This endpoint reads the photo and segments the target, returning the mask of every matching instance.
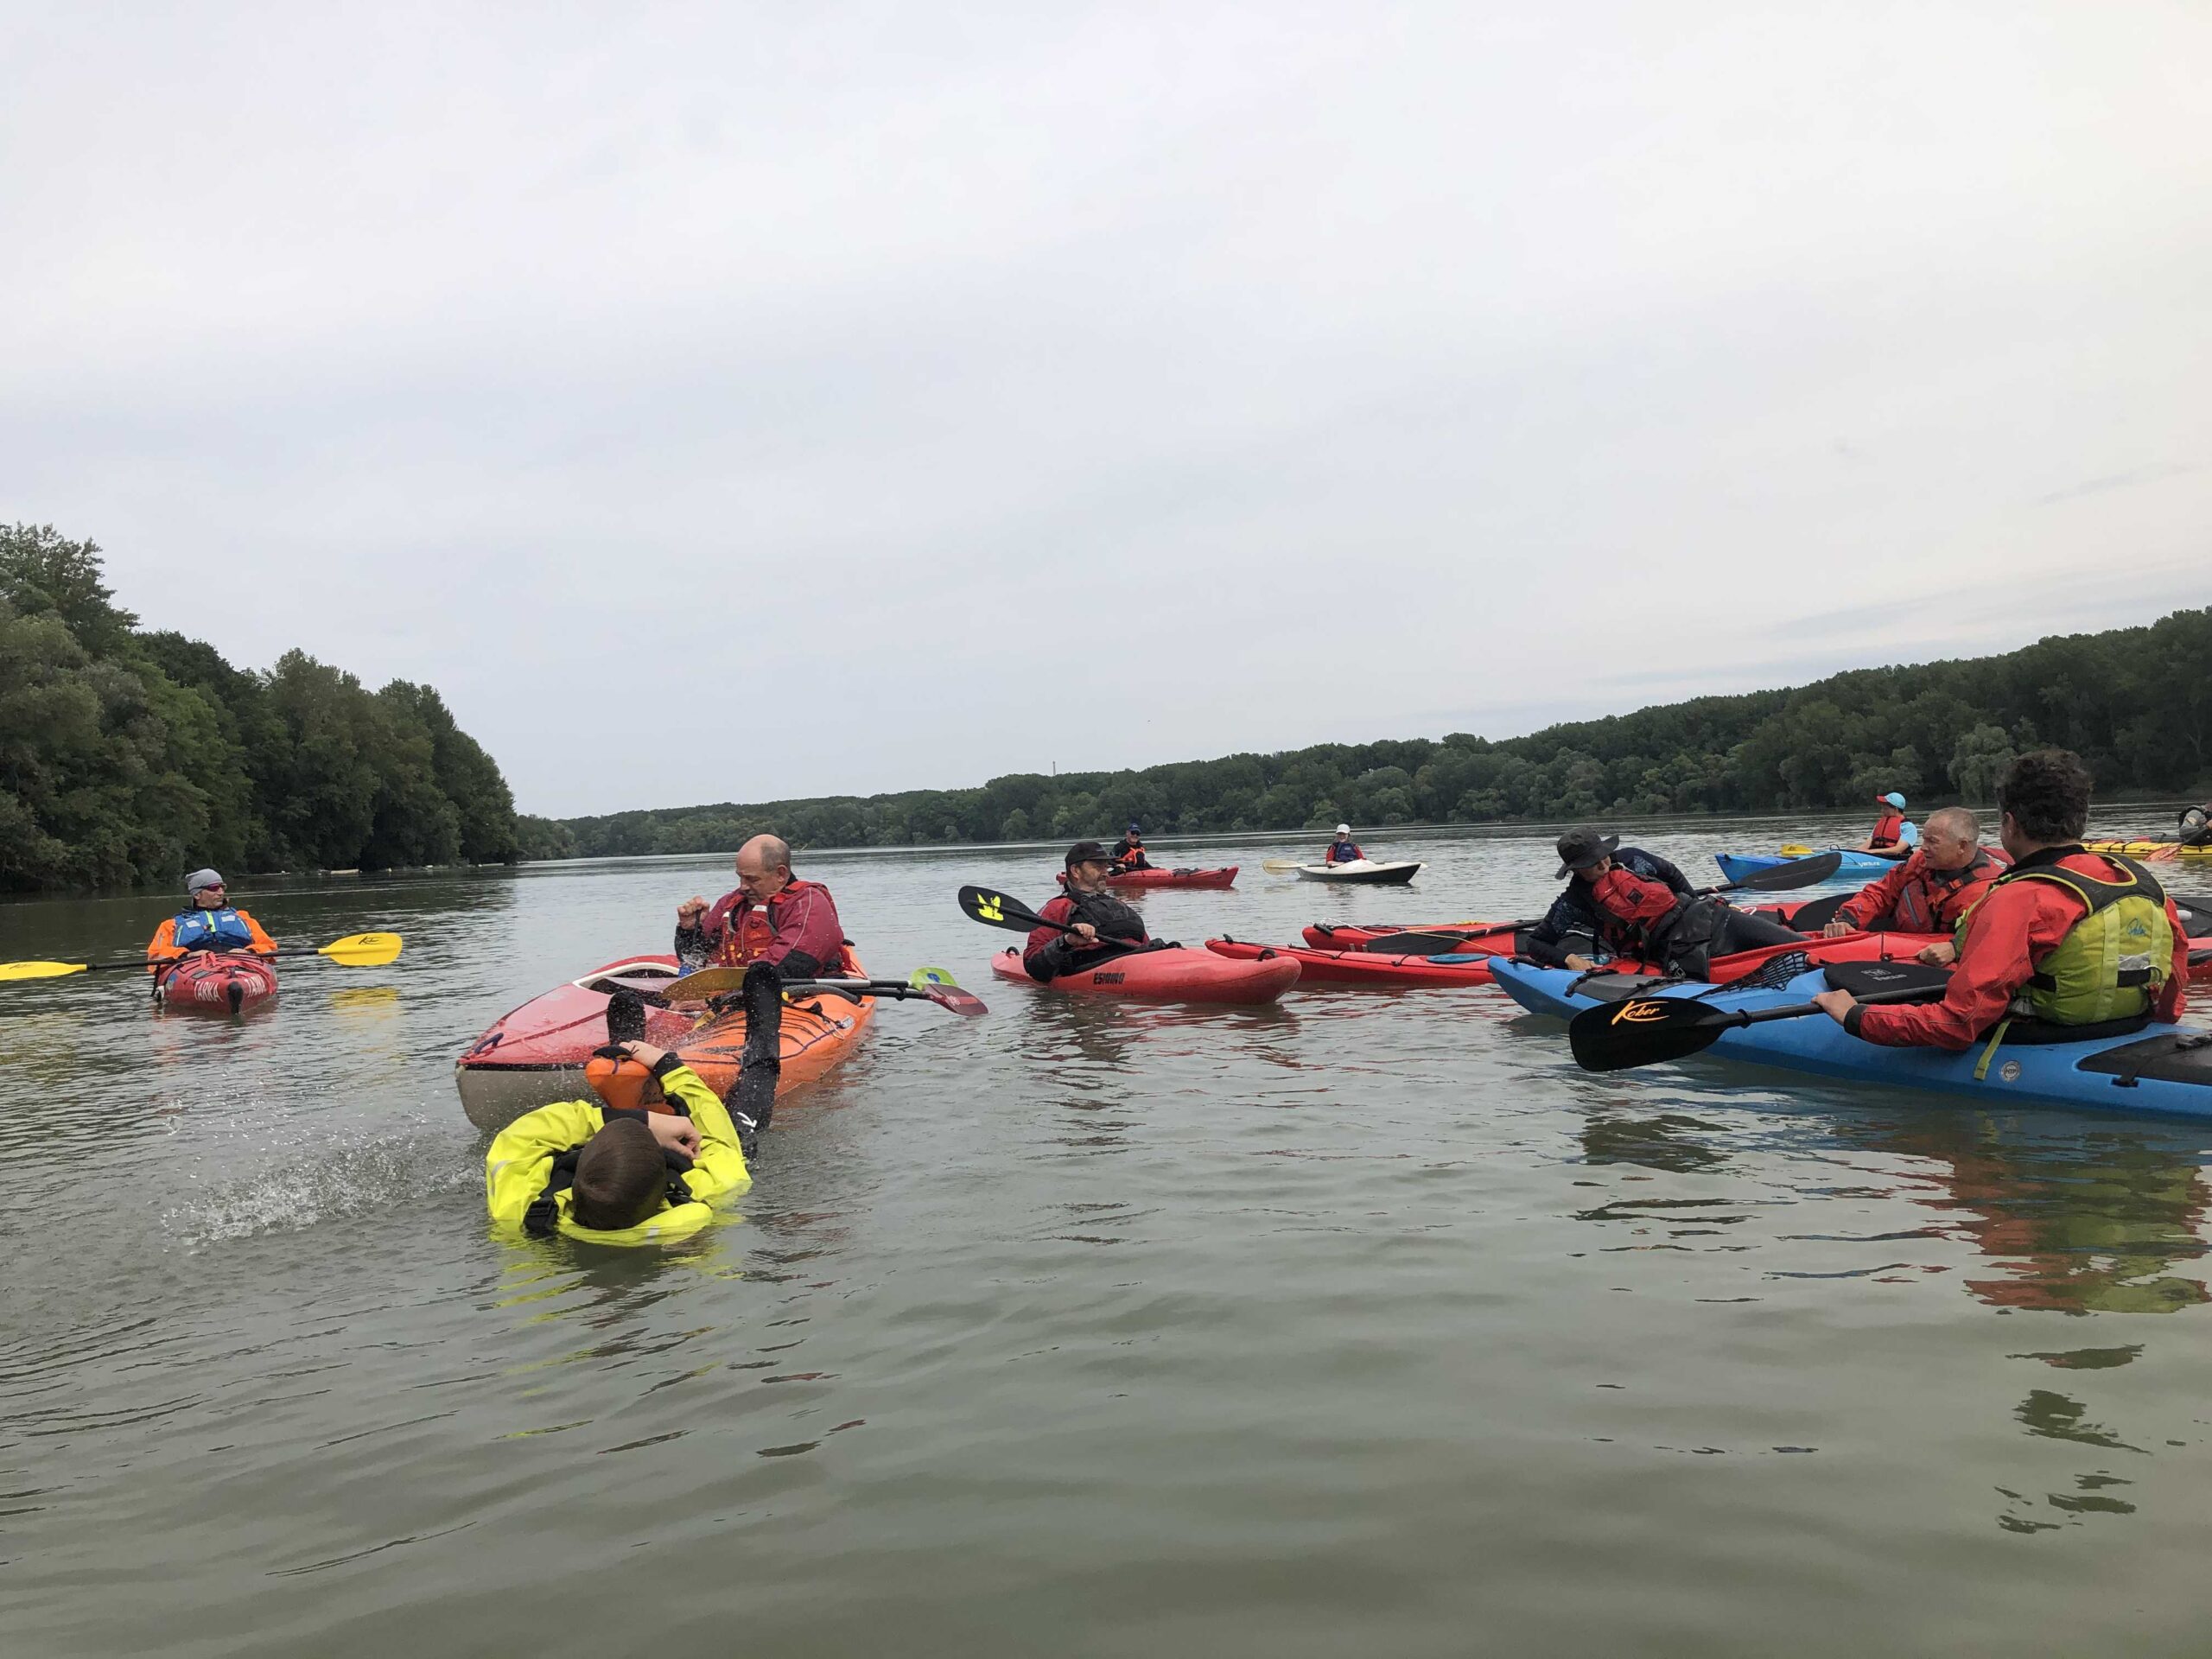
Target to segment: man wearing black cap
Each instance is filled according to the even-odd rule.
[[[1586,826],[1568,831],[1556,843],[1563,875],[1572,873],[1575,883],[1569,894],[1579,896],[1595,923],[1598,941],[1615,953],[1643,960],[1695,979],[1707,977],[1711,958],[1767,945],[1802,942],[1806,937],[1764,918],[1733,909],[1717,897],[1695,895],[1677,868],[1651,855],[1618,848],[1617,837],[1604,837]],[[1666,874],[1641,874],[1628,860],[1633,855],[1651,864],[1664,865]],[[1581,970],[1593,965],[1586,957],[1564,952],[1564,965]]]
[[[1584,826],[1569,830],[1556,843],[1561,863],[1557,874],[1562,880],[1574,875],[1539,925],[1522,932],[1516,939],[1516,951],[1548,966],[1576,965],[1586,968],[1603,943],[1607,955],[1618,949],[1618,942],[1608,938],[1604,918],[1591,897],[1591,886],[1600,861],[1609,858],[1615,865],[1687,898],[1694,891],[1682,872],[1669,860],[1640,849],[1620,847],[1618,836],[1601,836],[1596,829]]]
[[[1108,892],[1104,885],[1110,868],[1110,855],[1097,841],[1085,840],[1076,842],[1066,854],[1062,892],[1037,913],[1046,921],[1071,925],[1072,931],[1042,926],[1029,933],[1023,952],[1024,967],[1033,980],[1046,982],[1147,944],[1149,937],[1135,911]]]

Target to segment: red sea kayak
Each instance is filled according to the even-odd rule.
[[[1128,953],[1043,983],[1040,988],[1081,995],[1170,1001],[1255,1004],[1273,1001],[1300,977],[1300,963],[1288,953],[1272,953],[1249,960],[1234,960],[1204,950],[1177,946]],[[997,978],[1033,985],[1017,950],[1009,949],[993,958],[992,971]]]
[[[249,953],[196,952],[156,977],[154,993],[155,1003],[164,1009],[231,1015],[274,997],[278,987],[274,964]]]
[[[1239,867],[1232,866],[1211,868],[1171,868],[1153,867],[1122,872],[1105,878],[1108,887],[1123,888],[1180,888],[1226,889],[1232,887]],[[1065,884],[1065,874],[1059,879]]]
[[[1482,985],[1493,982],[1489,959],[1456,963],[1424,957],[1284,946],[1268,946],[1228,938],[1210,938],[1205,943],[1209,952],[1238,962],[1255,960],[1268,953],[1291,957],[1300,964],[1299,983],[1388,987]]]

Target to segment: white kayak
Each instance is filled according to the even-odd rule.
[[[1300,879],[1331,882],[1376,885],[1405,885],[1425,866],[1421,862],[1376,862],[1363,859],[1345,863],[1297,866]]]

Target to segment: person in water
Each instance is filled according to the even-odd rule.
[[[1635,958],[1688,978],[1707,978],[1711,958],[1769,945],[1802,942],[1806,937],[1769,919],[1734,909],[1719,898],[1678,890],[1663,880],[1638,875],[1615,861],[1618,837],[1601,837],[1594,829],[1584,827],[1567,831],[1556,842],[1561,878],[1570,874],[1587,889],[1585,896],[1599,923],[1599,943],[1617,955]],[[1566,966],[1584,971],[1596,964],[1578,952],[1567,956]]]
[[[1149,938],[1141,918],[1133,908],[1107,890],[1104,884],[1110,869],[1110,855],[1097,841],[1076,842],[1065,855],[1062,891],[1037,913],[1046,922],[1070,924],[1070,930],[1042,925],[1028,933],[1023,951],[1023,966],[1033,980],[1042,982],[1148,945]]]
[[[765,833],[747,840],[734,858],[739,886],[710,906],[696,895],[679,905],[673,950],[686,970],[710,964],[736,966],[764,962],[787,982],[851,971],[841,919],[827,887],[792,875],[787,843]]]
[[[193,953],[246,951],[267,957],[277,951],[276,943],[246,911],[229,905],[224,877],[213,868],[201,868],[185,878],[191,907],[162,922],[146,950],[149,961],[158,967],[175,963]]]
[[[1840,906],[1822,931],[1828,938],[1856,931],[1886,931],[1924,933],[1953,931],[1967,910],[1980,899],[2009,861],[2005,855],[1980,847],[1978,818],[1968,809],[1951,806],[1929,814],[1921,842],[1906,861]]]
[[[2177,822],[2177,841],[2182,847],[2200,848],[2212,846],[2212,804],[2187,807],[2180,813]]]
[[[673,1055],[639,1039],[598,1049],[587,1066],[586,1077],[597,1099],[555,1103],[526,1113],[496,1135],[486,1158],[486,1204],[493,1222],[536,1237],[559,1236],[614,1246],[669,1242],[696,1231],[713,1219],[715,1205],[748,1186],[751,1180],[737,1126],[715,1091]]]
[[[1111,874],[1151,868],[1141,839],[1139,823],[1133,820],[1110,853]]]
[[[1563,867],[1561,877],[1573,876],[1537,925],[1516,935],[1516,951],[1547,966],[1574,965],[1586,970],[1600,950],[1600,941],[1606,938],[1605,919],[1592,897],[1590,882]],[[1674,862],[1642,849],[1620,846],[1618,836],[1599,837],[1594,828],[1573,831],[1578,856],[1590,847],[1601,850],[1616,866],[1647,880],[1659,882],[1680,896],[1694,896],[1691,883]],[[1558,845],[1565,850],[1569,838],[1562,837]]]
[[[1853,1035],[1878,1045],[1964,1051],[1987,1035],[1991,1051],[2002,1040],[2060,1040],[2123,1033],[2152,1022],[2177,1022],[2184,1004],[2189,944],[2174,904],[2143,868],[2123,857],[2088,854],[2081,847],[2093,781],[2080,759],[2070,752],[2047,749],[2018,757],[1999,783],[2000,842],[2012,861],[1958,924],[1953,943],[1931,947],[1923,958],[1956,964],[1940,1002],[1863,1006],[1848,992],[1829,989],[1813,999]]]
[[[1324,863],[1330,866],[1361,861],[1366,857],[1359,846],[1351,839],[1351,830],[1348,823],[1339,823],[1335,828],[1333,839],[1325,851]]]
[[[1897,855],[1900,850],[1910,849],[1917,843],[1921,830],[1903,817],[1907,799],[1902,793],[1892,791],[1874,798],[1877,803],[1884,808],[1866,841],[1853,850],[1863,853]]]

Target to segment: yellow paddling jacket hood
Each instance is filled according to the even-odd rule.
[[[669,1243],[695,1232],[713,1220],[715,1204],[749,1187],[750,1178],[734,1126],[720,1097],[689,1068],[677,1065],[661,1075],[662,1089],[671,1103],[687,1111],[701,1136],[701,1152],[686,1170],[671,1169],[669,1194],[662,1208],[635,1226],[613,1231],[584,1228],[572,1218],[572,1193],[556,1164],[582,1146],[607,1122],[607,1111],[598,1101],[568,1101],[541,1107],[521,1116],[496,1136],[486,1157],[486,1201],[492,1221],[504,1230],[554,1233],[585,1242],[620,1246]]]

